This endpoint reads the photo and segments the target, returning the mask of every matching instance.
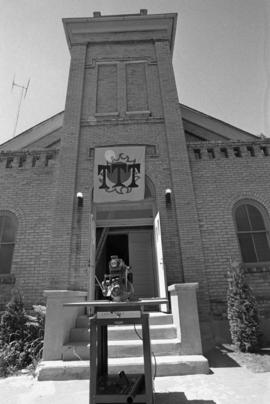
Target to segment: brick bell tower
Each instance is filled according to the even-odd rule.
[[[202,319],[208,317],[208,299],[206,281],[204,274],[205,267],[189,161],[172,63],[172,57],[177,18],[176,14],[148,15],[146,10],[141,10],[140,14],[103,16],[97,11],[92,18],[68,18],[63,20],[67,41],[71,55],[71,59],[61,144],[60,163],[56,192],[54,226],[51,247],[51,259],[49,273],[52,288],[86,288],[87,278],[87,265],[89,257],[89,245],[91,241],[90,215],[94,210],[92,199],[93,177],[93,157],[96,147],[120,145],[146,145],[145,171],[155,190],[155,209],[160,213],[160,217],[164,260],[168,285],[179,282],[199,282],[199,305]],[[84,196],[83,208],[78,212],[76,196],[77,192],[82,192]],[[172,189],[170,206],[166,205],[165,192],[167,188]]]

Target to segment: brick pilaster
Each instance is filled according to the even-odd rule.
[[[158,65],[163,106],[164,112],[165,126],[167,142],[168,156],[176,210],[179,238],[185,282],[199,282],[200,288],[199,296],[201,297],[200,302],[201,311],[207,315],[209,308],[209,301],[205,271],[205,265],[201,237],[199,227],[191,173],[184,131],[181,118],[177,93],[172,63],[172,57],[168,41],[157,41],[155,45]]]
[[[76,200],[75,190],[77,167],[80,128],[80,124],[82,100],[86,50],[86,46],[79,45],[71,48],[71,61],[67,94],[66,101],[65,112],[61,142],[60,160],[55,204],[54,221],[51,248],[51,254],[50,269],[51,273],[50,280],[51,284],[54,288],[61,287],[68,287],[70,263],[70,256],[72,229],[73,211],[74,204]]]

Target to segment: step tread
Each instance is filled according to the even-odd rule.
[[[108,326],[108,331],[115,330],[134,330],[134,325],[111,325],[113,326]],[[150,325],[150,330],[153,329],[153,330],[166,329],[176,328],[174,324],[152,324],[154,325]],[[85,327],[75,327],[71,329],[74,330],[84,330],[87,328]],[[141,330],[142,328],[142,326],[140,325],[136,325],[136,330]],[[90,330],[89,326],[87,330],[90,331]]]
[[[139,339],[134,339],[136,340],[108,340],[108,346],[122,346],[137,345],[141,345],[143,340]],[[175,338],[172,338],[168,339],[157,339],[151,340],[151,345],[155,345],[162,344],[166,345],[171,344],[175,344],[180,343],[179,339]],[[90,347],[90,343],[86,341],[76,341],[72,342],[69,342],[63,345],[64,347],[81,346]]]
[[[207,363],[209,361],[202,355],[185,355],[163,356],[155,355],[156,360],[161,363],[172,363],[170,364],[185,362],[203,362]],[[65,361],[61,360],[49,361],[41,361],[41,367],[89,367],[90,360],[83,360]],[[129,362],[133,364],[138,364],[143,363],[143,357],[129,357],[127,358],[108,358],[108,365],[112,364],[123,363],[128,364]]]
[[[150,312],[148,313],[150,318],[163,317],[172,317],[172,313],[155,312]],[[82,314],[77,317],[79,318],[84,318],[89,319],[89,316],[86,314]]]
[[[149,322],[151,326],[151,321],[155,322],[159,321],[164,323],[165,320],[167,324],[168,323],[173,323],[173,318],[171,313],[154,312],[150,312],[149,315]],[[85,315],[79,315],[77,318],[77,323],[79,324],[83,323],[84,324],[83,327],[89,327],[89,316]]]
[[[140,339],[136,339],[132,340],[108,340],[108,346],[121,346],[136,345],[140,345],[142,344],[142,340]],[[175,338],[171,338],[169,339],[157,339],[151,340],[151,344],[152,346],[155,345],[164,344],[164,345],[180,343],[179,339]]]
[[[173,364],[186,362],[208,362],[206,358],[202,355],[172,355],[174,356],[169,355],[163,356],[159,355],[155,355],[155,358],[158,364],[167,363]],[[108,361],[109,365],[112,364],[116,364],[124,362],[127,366],[129,362],[132,364],[139,364],[143,363],[143,357],[129,357],[127,358],[108,358]]]

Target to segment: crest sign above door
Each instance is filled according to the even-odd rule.
[[[96,148],[95,150],[94,173],[94,202],[96,203],[128,201],[139,201],[144,199],[145,189],[145,146],[118,146],[120,147]]]

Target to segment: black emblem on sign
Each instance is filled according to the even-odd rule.
[[[139,173],[140,175],[141,164],[136,162],[136,159],[130,159],[130,157],[124,153],[120,153],[118,157],[116,157],[115,152],[111,150],[107,150],[105,153],[105,157],[108,163],[98,165],[98,173],[100,184],[99,189],[103,189],[107,192],[115,192],[118,194],[126,194],[132,192],[133,188],[138,188],[139,185],[137,183],[140,178]]]

